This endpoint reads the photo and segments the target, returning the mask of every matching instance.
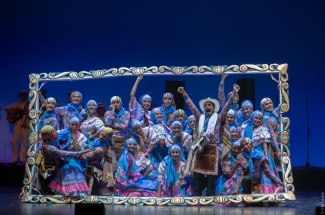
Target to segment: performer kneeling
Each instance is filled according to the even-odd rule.
[[[136,139],[130,138],[125,142],[122,155],[121,156],[118,163],[118,167],[116,175],[116,180],[118,184],[118,189],[117,191],[119,196],[136,197],[156,197],[157,185],[156,181],[148,180],[146,178],[147,175],[153,171],[153,167],[150,163],[150,160],[145,157],[144,153],[138,152],[139,148]]]
[[[41,129],[42,139],[43,139],[42,148],[46,153],[57,157],[56,161],[59,161],[56,167],[58,169],[54,177],[49,186],[56,194],[60,194],[64,196],[77,197],[86,196],[90,194],[81,166],[78,163],[77,158],[81,156],[83,153],[87,153],[89,151],[69,151],[61,150],[58,140],[58,135],[52,126],[46,125]]]
[[[270,169],[268,165],[269,162],[262,152],[253,148],[252,143],[250,139],[246,137],[243,137],[240,142],[243,153],[238,155],[237,159],[242,159],[246,161],[249,165],[249,169],[248,171],[251,178],[251,186],[252,184],[251,193],[253,194],[257,194],[264,193],[263,190],[268,190],[269,186],[276,187],[275,192],[279,191],[283,187],[283,183]]]

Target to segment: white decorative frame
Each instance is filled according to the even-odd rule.
[[[114,68],[106,70],[96,70],[76,72],[72,71],[57,73],[50,73],[30,74],[29,94],[30,100],[29,111],[31,131],[29,137],[30,146],[27,153],[29,157],[25,167],[26,177],[23,182],[24,185],[19,197],[22,202],[27,202],[34,203],[38,202],[43,203],[49,202],[58,203],[94,203],[115,204],[119,205],[124,204],[141,205],[165,205],[169,204],[176,205],[212,205],[216,203],[238,203],[244,201],[248,203],[254,203],[263,201],[274,202],[281,202],[287,200],[295,200],[293,181],[291,170],[290,153],[288,146],[289,136],[288,130],[290,123],[289,117],[282,117],[282,114],[288,112],[290,107],[288,95],[287,91],[289,87],[288,81],[287,64],[264,64],[260,65],[244,64],[240,66],[236,65],[226,66],[204,66],[176,67],[158,66],[146,67]],[[39,105],[37,91],[39,82],[80,80],[138,75],[143,74],[150,75],[220,75],[224,73],[229,73],[234,74],[239,73],[252,74],[279,73],[281,116],[281,142],[282,164],[285,191],[283,193],[263,194],[245,194],[221,196],[209,197],[174,197],[170,198],[152,197],[147,197],[143,198],[135,197],[89,196],[80,199],[76,199],[68,197],[63,197],[59,195],[35,195],[31,194],[31,188],[33,176],[35,160],[34,156],[37,142],[37,126]]]

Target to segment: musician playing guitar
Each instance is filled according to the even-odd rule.
[[[26,161],[26,157],[28,144],[29,120],[28,111],[29,107],[29,103],[27,100],[28,96],[28,92],[22,90],[22,91],[16,96],[20,98],[20,101],[14,103],[5,108],[5,110],[7,113],[7,119],[8,123],[14,123],[14,129],[12,137],[13,156],[12,163],[13,164],[17,164],[18,160],[19,157],[20,163],[20,164],[25,165]],[[19,148],[19,144],[21,137],[22,139],[22,144],[20,150],[19,156],[18,157]]]

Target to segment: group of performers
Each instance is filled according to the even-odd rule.
[[[76,90],[71,95],[68,106],[56,107],[56,100],[51,97],[45,100],[40,94],[41,102],[45,109],[39,121],[40,141],[36,150],[36,176],[33,185],[34,191],[43,194],[60,194],[64,196],[79,197],[90,195],[114,195],[128,197],[157,197],[234,195],[242,193],[271,193],[280,192],[283,188],[283,183],[278,175],[281,170],[280,153],[280,115],[279,108],[274,108],[271,98],[264,98],[261,102],[261,111],[255,110],[251,101],[247,100],[238,105],[240,87],[235,84],[225,100],[224,82],[227,75],[223,75],[218,91],[218,100],[211,98],[204,99],[199,102],[200,111],[181,86],[177,92],[182,94],[186,103],[193,114],[187,118],[185,110],[175,108],[174,97],[171,93],[165,93],[162,98],[162,106],[150,110],[152,100],[149,95],[143,95],[138,100],[135,96],[138,85],[144,76],[139,75],[131,91],[128,108],[123,107],[122,99],[118,96],[113,96],[110,100],[109,110],[100,119],[97,115],[98,103],[94,100],[88,100],[84,110],[81,105],[82,94]]]

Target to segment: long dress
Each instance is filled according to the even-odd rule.
[[[235,192],[237,186],[240,187],[239,192],[240,193],[244,192],[243,191],[241,183],[244,176],[245,169],[246,171],[248,167],[247,159],[243,159],[241,163],[238,167],[236,171],[232,176],[232,177],[228,179],[223,175],[219,177],[216,181],[216,195],[229,195]],[[234,166],[236,161],[236,157],[233,154],[231,150],[227,155],[230,163],[230,168],[231,170]]]
[[[54,177],[49,186],[55,193],[60,195],[74,197],[81,197],[89,195],[90,191],[86,182],[86,180],[81,164],[80,160],[76,158],[62,158],[62,162],[59,165],[58,170]],[[82,151],[86,145],[86,137],[82,134],[78,132],[77,137],[77,143],[80,147]],[[67,142],[63,147],[57,146],[67,151],[73,151],[72,139],[71,143],[67,144]]]
[[[272,144],[273,147],[276,147],[270,139],[270,133],[269,133],[267,128],[263,126],[261,126],[254,130],[253,131],[252,141],[253,147],[257,150],[258,150],[264,154],[265,156],[265,152],[263,146],[264,141],[268,144]],[[267,178],[266,177],[263,181],[262,185],[263,193],[274,193],[277,186],[274,186],[272,182]],[[267,156],[266,156],[269,162],[268,165],[269,168],[276,177],[279,178],[278,172],[275,165],[274,161],[271,155],[270,151],[268,151]]]
[[[281,181],[270,169],[268,165],[269,161],[264,155],[262,152],[254,148],[253,147],[251,154],[248,154],[244,151],[241,157],[245,159],[249,165],[249,171],[252,182],[256,182],[254,183],[259,185],[255,186],[252,186],[252,193],[264,193],[262,194],[275,193],[278,189],[278,191],[284,188],[280,185]],[[259,186],[261,187],[256,187]]]
[[[158,180],[161,185],[161,196],[164,197],[183,197],[192,196],[193,194],[193,190],[191,186],[186,186],[188,185],[188,181],[185,174],[186,164],[184,161],[180,160],[178,168],[176,170],[178,177],[178,179],[174,185],[170,185],[168,188],[166,185],[166,181],[168,176],[167,173],[166,168],[166,164],[164,161],[159,164],[159,170],[158,168],[159,175]]]
[[[118,188],[117,192],[119,196],[132,197],[156,197],[157,195],[158,184],[156,180],[148,179],[142,175],[148,168],[152,170],[153,168],[145,157],[143,153],[139,153],[139,157],[136,159],[126,148],[119,159],[117,172],[115,176],[118,183]]]

